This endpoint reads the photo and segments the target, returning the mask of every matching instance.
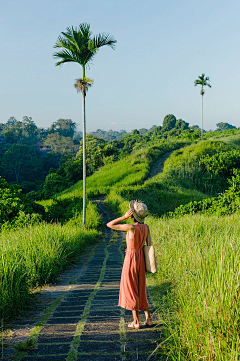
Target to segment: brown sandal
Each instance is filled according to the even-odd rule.
[[[153,322],[150,326],[146,320],[144,323],[145,328],[146,327],[153,327],[154,326]]]

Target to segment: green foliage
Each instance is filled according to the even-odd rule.
[[[212,141],[202,141],[197,144],[195,144],[174,152],[170,158],[166,161],[164,169],[169,178],[173,178],[178,180],[178,184],[186,188],[197,189],[205,194],[214,195],[223,191],[226,187],[226,183],[224,179],[217,174],[207,172],[207,169],[204,164],[204,159],[206,159],[206,163],[207,165],[207,160],[214,156],[217,158],[217,154],[221,154],[230,151],[231,155],[233,158],[232,148],[231,146],[219,141]],[[223,160],[227,157],[222,156]]]
[[[2,161],[0,170],[0,174],[9,182],[13,182],[18,184],[25,189],[24,193],[33,190],[38,190],[47,175],[50,168],[59,166],[59,162],[58,157],[53,154],[48,154],[45,156],[43,158],[38,150],[28,145],[18,144],[10,145],[4,147],[6,147],[2,156]]]
[[[44,198],[49,198],[62,191],[68,187],[68,183],[66,178],[67,177],[55,172],[53,173],[48,174],[44,183],[43,190],[44,194]]]
[[[236,127],[228,123],[221,122],[216,124],[217,128],[217,131],[223,131],[233,129],[237,129]]]
[[[163,131],[168,131],[175,127],[177,119],[176,118],[173,114],[168,114],[170,115],[166,115],[163,121],[163,126],[162,124]]]
[[[48,217],[48,219],[53,221],[56,222],[64,223],[82,211],[82,197],[66,197],[62,198],[53,198],[50,203],[50,204],[47,205],[45,209],[47,213]]]
[[[34,122],[33,122],[31,117],[24,116],[22,123],[21,121],[17,121],[14,117],[11,117],[5,125],[4,125],[2,134],[4,138],[5,138],[7,143],[14,144],[20,144],[31,145],[35,144],[35,139],[37,135],[37,127]]]
[[[102,166],[110,160],[113,161],[118,158],[118,150],[113,145],[108,143],[102,139],[95,138],[91,135],[89,133],[86,137],[86,162],[87,176],[93,174],[98,168]],[[81,141],[80,145],[80,149],[75,159],[82,163],[83,155],[83,150],[82,146],[83,144]]]
[[[168,177],[164,173],[146,181],[146,177],[142,177],[137,180],[137,176],[136,172],[133,172],[123,181],[112,183],[108,193],[108,203],[115,212],[116,210],[114,205],[115,203],[119,204],[125,200],[128,202],[132,199],[141,199],[147,203],[151,214],[159,216],[173,210],[180,205],[187,203],[193,199],[202,200],[205,196],[205,195],[195,190],[189,190],[176,185],[173,180],[169,181]],[[166,153],[183,145],[183,143],[171,142],[165,140],[161,140],[156,144],[135,152],[135,158],[134,165],[138,161],[142,167],[146,166],[146,171],[149,171],[149,166]],[[133,164],[133,156],[125,158],[126,161],[125,166],[129,171],[133,169],[128,166],[128,164]],[[123,161],[119,161],[118,163],[121,167],[123,172]],[[111,175],[115,171],[116,163],[111,171]],[[106,174],[102,173],[102,177],[107,179]],[[142,157],[137,158],[137,154]],[[142,163],[144,159],[146,163]],[[120,174],[119,170],[116,174]],[[132,159],[131,163],[128,161]]]
[[[16,183],[19,183],[20,179],[19,179],[22,174],[28,170],[29,172],[29,168],[31,161],[31,148],[27,145],[15,144],[9,148],[6,152],[3,157],[3,162],[7,176],[11,179],[14,179]]]
[[[51,133],[57,133],[62,137],[72,138],[73,139],[76,129],[76,123],[72,122],[72,120],[70,119],[61,119],[63,118],[59,119],[50,126],[49,131]]]
[[[195,140],[199,140],[201,137],[201,130],[199,129],[193,130],[195,129],[190,129],[186,130],[186,129],[182,131],[181,131],[179,135],[176,137],[179,139],[190,139],[188,140],[194,142]]]
[[[22,203],[20,193],[21,195],[21,190],[16,186],[12,185],[8,185],[8,184],[4,179],[0,178],[0,224],[4,223],[4,222],[13,220],[14,218],[18,216],[19,213],[22,208]]]
[[[233,149],[233,150],[218,153],[211,156],[208,154],[201,159],[199,164],[203,166],[204,171],[209,173],[219,175],[226,178],[230,176],[232,168],[239,168],[240,166],[240,150]]]
[[[106,131],[99,129],[98,129],[94,132],[90,132],[89,134],[93,136],[95,138],[99,138],[104,140],[108,142],[111,141],[115,139],[121,139],[127,132],[124,130],[118,131],[114,131],[112,130]],[[142,129],[142,133],[144,132]]]
[[[0,229],[15,229],[24,226],[28,224],[32,224],[39,223],[40,220],[45,217],[45,211],[43,206],[39,205],[32,201],[22,194],[20,189],[15,185],[9,185],[4,179],[0,178]]]
[[[40,224],[43,220],[43,217],[38,213],[33,213],[29,214],[29,213],[26,214],[22,211],[20,211],[17,217],[12,221],[11,222],[9,221],[4,222],[2,226],[2,230],[11,231],[11,230],[15,230],[26,227],[27,226],[31,226]],[[44,213],[45,217],[46,219],[46,215]]]
[[[234,175],[229,180],[228,178],[229,187],[224,193],[219,195],[218,197],[208,198],[198,202],[196,201],[192,201],[188,204],[182,205],[176,208],[174,212],[169,212],[169,217],[180,217],[186,214],[192,214],[196,213],[207,214],[216,214],[220,215],[231,214],[237,211],[239,211],[240,207],[240,174],[238,170],[234,169],[233,172]]]
[[[54,154],[58,155],[59,159],[59,163],[60,162],[63,156],[67,154],[73,154],[75,150],[75,146],[73,141],[71,137],[66,137],[61,135],[57,132],[56,132],[52,134],[48,134],[48,135],[45,140],[44,143],[45,146],[49,147]]]
[[[68,186],[77,182],[82,179],[83,175],[83,166],[82,157],[77,157],[79,158],[76,158],[72,161],[66,162],[64,165],[64,170],[66,174],[66,178],[69,182]]]
[[[86,217],[85,228],[87,229],[91,229],[100,230],[101,226],[102,226],[102,222],[99,215],[97,208],[97,206],[90,201],[87,202],[86,213]],[[73,211],[73,217],[68,221],[69,226],[73,225],[82,228],[82,212],[79,213],[78,209],[75,213]],[[81,203],[79,208],[82,209],[82,203]]]

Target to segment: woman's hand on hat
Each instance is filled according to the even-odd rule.
[[[129,209],[126,213],[124,217],[126,218],[124,219],[130,218],[133,214],[135,212],[131,209]]]

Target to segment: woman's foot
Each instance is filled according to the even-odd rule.
[[[148,318],[144,323],[145,326],[149,327],[153,327],[153,324],[150,318]]]
[[[140,324],[139,323],[137,324],[134,323],[134,320],[132,323],[128,325],[128,328],[133,329],[139,329],[140,328]]]

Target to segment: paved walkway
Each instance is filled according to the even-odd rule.
[[[125,246],[122,232],[114,232],[106,227],[103,234],[102,243],[98,243],[81,258],[80,262],[62,275],[56,285],[45,287],[37,297],[37,303],[24,315],[24,319],[20,319],[12,330],[14,342],[25,341],[30,337],[35,341],[31,351],[31,342],[26,346],[26,350],[17,351],[10,347],[6,349],[3,360],[40,361],[76,361],[80,360],[87,361],[104,361],[123,360],[127,361],[144,360],[161,360],[163,356],[157,351],[152,355],[161,339],[161,329],[153,305],[150,304],[150,309],[153,314],[154,328],[146,328],[142,326],[140,330],[130,330],[126,327],[132,319],[131,312],[117,307],[118,300],[119,286]],[[98,207],[105,223],[114,218],[101,199],[97,200]],[[143,311],[139,321],[144,322]]]

